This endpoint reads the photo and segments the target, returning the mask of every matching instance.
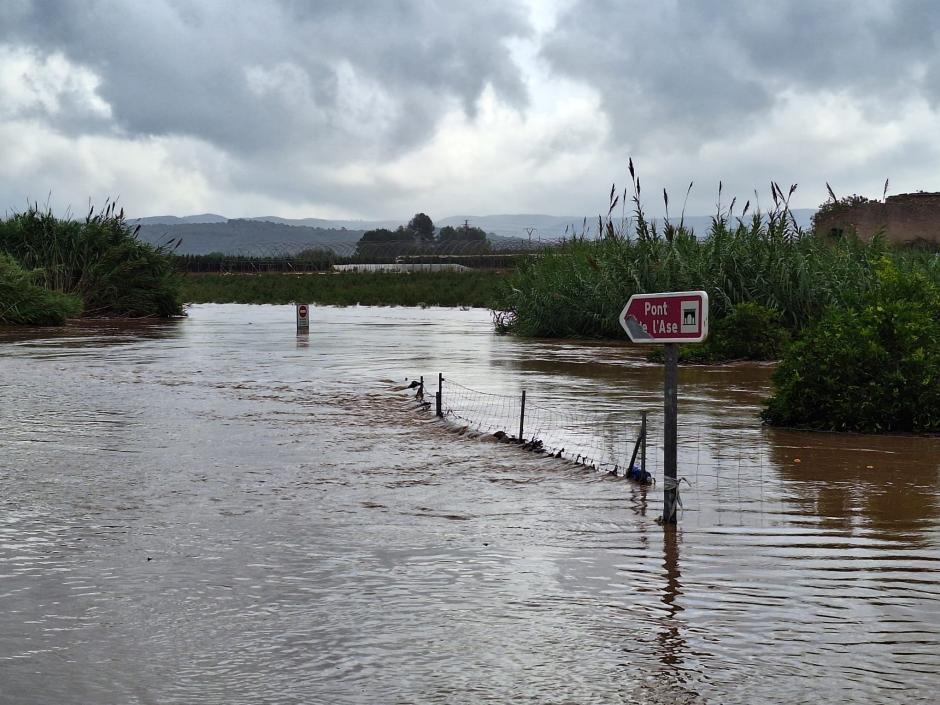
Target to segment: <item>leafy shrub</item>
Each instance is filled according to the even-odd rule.
[[[775,391],[762,415],[770,424],[825,430],[869,432],[940,432],[940,287],[921,272],[906,270],[885,259],[878,264],[875,287],[854,307],[829,309],[818,322],[808,328],[803,339],[791,346],[773,377]]]
[[[12,257],[0,251],[0,324],[47,325],[58,325],[64,323],[66,318],[80,315],[82,308],[81,301],[76,297],[50,291],[36,284],[37,274],[24,271]]]

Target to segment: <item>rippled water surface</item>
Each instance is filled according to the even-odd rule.
[[[492,335],[487,312],[435,309],[317,308],[309,337],[296,337],[290,307],[198,305],[185,320],[150,325],[84,324],[59,330],[0,332],[0,703],[705,703],[936,702],[940,667],[940,439],[803,434],[762,429],[756,420],[770,372],[762,365],[683,370],[680,379],[682,514],[675,532],[656,525],[662,491],[606,476],[604,472],[455,433],[415,408],[412,394],[392,389],[419,374],[492,394],[514,396],[525,387],[532,407],[594,416],[598,446],[617,456],[631,449],[639,408],[651,409],[650,466],[656,473],[661,370],[621,345],[516,340]],[[585,439],[581,430],[556,429],[561,444]]]

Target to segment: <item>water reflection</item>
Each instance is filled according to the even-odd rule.
[[[662,602],[665,606],[664,627],[658,635],[659,649],[659,660],[663,666],[671,668],[682,664],[686,643],[682,635],[682,626],[679,618],[682,608],[678,601],[681,594],[681,571],[679,565],[679,530],[674,526],[664,526],[663,531],[663,565],[665,585],[662,596]]]
[[[862,529],[886,541],[929,541],[940,509],[937,492],[938,474],[940,467],[940,439],[908,436],[868,436],[770,431],[770,457],[788,490],[789,499],[799,513],[811,518],[821,526],[851,534],[854,530]]]

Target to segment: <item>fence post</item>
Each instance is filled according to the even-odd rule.
[[[522,389],[521,404],[520,418],[519,431],[519,442],[523,443],[524,423],[525,413],[526,391]]]
[[[665,525],[677,523],[678,482],[677,477],[677,408],[678,346],[675,342],[664,344],[665,352],[664,416],[663,428],[664,434],[664,499],[662,520]]]
[[[641,449],[640,468],[642,472],[646,472],[647,440],[647,416],[648,412],[644,410],[641,413]]]
[[[436,414],[439,418],[443,416],[442,411],[442,384],[443,378],[442,373],[439,373],[439,385],[438,390],[436,394]]]

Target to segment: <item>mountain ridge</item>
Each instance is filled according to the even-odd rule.
[[[401,222],[390,220],[362,221],[318,219],[288,219],[275,216],[230,219],[217,214],[205,213],[188,216],[157,216],[129,219],[128,224],[141,226],[138,235],[141,240],[158,246],[170,243],[178,254],[207,254],[211,252],[258,256],[282,256],[313,248],[329,249],[339,254],[351,255],[364,231],[379,228],[396,228]],[[537,214],[501,214],[485,216],[451,216],[435,221],[438,227],[450,226],[461,227],[465,221],[486,231],[495,248],[523,247],[531,243],[550,242],[575,235],[597,236],[597,217],[591,218]],[[686,216],[685,225],[700,234],[708,231],[712,216]],[[815,209],[794,209],[793,214],[802,227],[808,228]]]

